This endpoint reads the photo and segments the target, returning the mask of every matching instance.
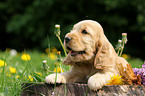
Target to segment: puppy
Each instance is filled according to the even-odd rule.
[[[124,66],[125,68],[128,63],[126,60],[121,57],[118,56],[113,47],[104,34],[103,28],[101,26],[98,22],[90,20],[84,20],[74,25],[73,29],[69,32],[71,33],[66,34],[64,41],[64,45],[66,49],[69,53],[68,54],[64,59],[63,63],[67,65],[71,65],[71,70],[63,73],[58,73],[57,76],[56,83],[66,83],[83,82],[87,82],[90,89],[95,90],[102,88],[102,86],[103,86],[108,83],[112,76],[119,74],[119,73],[118,69],[116,65],[118,64],[122,64],[123,68]],[[45,80],[48,83],[55,83],[55,80],[56,74],[51,74],[46,77]]]

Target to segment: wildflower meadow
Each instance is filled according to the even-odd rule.
[[[18,52],[14,55],[11,54],[11,50],[15,50],[13,49],[6,49],[6,51],[4,52],[0,52],[0,90],[0,96],[19,96],[22,90],[22,84],[25,83],[33,82],[34,83],[40,82],[44,82],[45,76],[49,74],[55,73],[57,71],[58,73],[62,72],[67,71],[69,70],[69,66],[66,66],[62,64],[59,60],[59,58],[60,54],[62,53],[55,48],[53,46],[51,50],[47,48],[45,51],[45,53],[41,53],[37,51],[25,51],[20,53]],[[49,52],[47,51],[49,50]]]
[[[0,51],[0,92],[0,96],[17,96],[21,95],[21,91],[23,90],[23,83],[32,83],[45,82],[44,80],[47,75],[54,73],[59,73],[67,71],[69,71],[70,67],[71,66],[65,65],[64,64],[63,66],[62,61],[66,54],[67,55],[64,48],[64,52],[59,51],[55,46],[50,46],[43,51],[45,52],[41,52],[33,50],[25,50],[22,52],[17,52],[17,50],[8,48],[4,51]],[[134,58],[127,54],[124,54],[123,51],[124,45],[127,41],[128,40],[123,38],[123,43],[119,41],[118,45],[117,46],[118,50],[117,53],[124,58],[131,64],[133,68],[141,68],[144,62],[140,59],[138,58]],[[108,81],[107,85],[123,84],[122,79],[121,81],[121,76],[117,75],[113,76],[110,81]],[[58,28],[55,33],[58,38],[58,39],[60,42],[61,45],[62,43],[62,42],[59,36],[60,35],[60,31]],[[121,47],[121,44],[123,44],[123,47]],[[58,25],[55,27],[59,27]]]

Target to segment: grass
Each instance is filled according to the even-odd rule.
[[[44,79],[46,75],[52,74],[55,68],[56,68],[56,63],[60,65],[57,65],[59,68],[61,65],[61,70],[66,71],[70,70],[69,69],[69,66],[66,66],[56,60],[57,52],[56,54],[53,52],[52,56],[48,56],[48,54],[46,53],[41,53],[36,51],[32,51],[19,53],[15,56],[10,55],[9,51],[4,51],[6,52],[0,52],[0,60],[1,60],[7,63],[5,67],[3,66],[0,67],[0,96],[19,96],[22,90],[21,88],[22,88],[21,84],[24,82],[33,82],[35,83],[40,82],[44,82]],[[27,61],[22,60],[21,57],[23,53],[26,53],[30,55],[31,59]],[[42,61],[46,60],[47,60],[47,66],[45,66],[46,68],[44,69],[44,66],[42,62]],[[10,70],[11,69],[9,67],[15,68]],[[52,59],[56,58],[55,59],[55,60]],[[57,71],[60,72],[60,70]]]
[[[57,57],[54,57],[58,54],[54,52],[53,51],[54,55],[53,53],[54,56],[49,56],[49,58],[47,53],[41,53],[37,51],[30,51],[19,53],[15,56],[10,55],[9,51],[4,51],[6,52],[0,52],[0,60],[2,60],[6,62],[6,66],[5,67],[3,66],[0,67],[0,95],[9,96],[19,96],[22,90],[23,90],[21,84],[24,82],[31,82],[35,83],[40,82],[44,82],[44,79],[46,75],[52,74],[57,65],[59,67],[64,71],[68,71],[69,70],[69,66],[64,65],[55,58]],[[133,68],[135,67],[140,68],[143,63],[143,62],[141,59],[137,58],[127,58],[128,62],[131,64]],[[26,53],[30,55],[31,59],[27,61],[22,60],[21,57],[23,53]],[[44,66],[42,62],[43,60],[47,60],[47,66],[45,66],[46,68],[44,69]],[[12,73],[9,68],[10,67],[12,67],[16,69],[16,72]],[[45,70],[47,69],[48,71]],[[60,72],[59,70],[58,72]],[[47,68],[48,67],[50,68]]]
[[[142,60],[139,58],[131,58],[133,59],[129,59],[128,62],[131,64],[132,68],[142,68],[142,64],[144,64],[143,60]]]

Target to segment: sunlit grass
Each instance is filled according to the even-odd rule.
[[[122,54],[122,57],[126,59],[127,60],[130,65],[131,63],[132,68],[141,68],[142,66],[143,63],[144,65],[144,61],[142,59],[138,58],[134,58],[127,54]]]
[[[6,52],[0,52],[0,79],[0,96],[2,95],[7,96],[7,95],[11,96],[20,95],[21,91],[23,90],[21,85],[25,82],[25,83],[30,82],[36,83],[39,82],[44,82],[44,80],[45,76],[50,74],[55,73],[56,69],[56,65],[55,65],[58,61],[57,57],[57,53],[53,51],[52,50],[51,54],[45,53],[41,53],[37,51],[27,51],[19,53],[18,52],[16,56],[11,55],[9,51],[4,51]],[[67,71],[69,70],[69,66],[64,66],[60,61],[59,64],[57,66],[59,72]],[[47,70],[44,74],[43,62],[41,62],[45,60],[47,61],[46,66],[47,64]],[[30,57],[24,56],[24,53],[26,56],[26,54]],[[23,59],[22,57],[23,55]],[[5,63],[5,67],[4,65]]]
[[[65,57],[61,57],[61,52],[56,49],[52,49],[54,50],[50,50],[49,52],[43,53],[36,51],[26,51],[19,53],[18,53],[15,55],[10,55],[12,54],[8,51],[0,52],[0,79],[0,96],[3,95],[13,96],[16,95],[20,95],[21,91],[23,90],[22,87],[22,83],[32,82],[35,83],[40,82],[44,82],[45,76],[56,72],[56,67],[57,69],[57,73],[60,72],[70,71],[69,70],[69,66],[63,65],[60,59],[62,59]],[[144,61],[138,58],[133,58],[130,56],[126,54],[123,54],[124,58],[131,64],[133,68],[138,67],[136,68],[140,68]],[[23,61],[22,57],[24,54],[28,54],[30,57],[24,60]],[[47,64],[44,66],[44,64],[42,61],[43,61],[45,60],[48,61],[44,63]],[[51,54],[48,53],[51,52]],[[5,62],[5,67],[4,65]],[[30,60],[27,60],[28,59]]]

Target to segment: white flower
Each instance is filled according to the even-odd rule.
[[[121,41],[123,40],[118,40],[119,43],[123,42]]]
[[[56,24],[55,26],[56,28],[60,28],[60,25]]]
[[[47,60],[42,61],[45,65],[47,62]]]
[[[60,25],[56,24],[55,27],[55,33],[56,35],[60,35]]]
[[[15,49],[11,49],[10,52],[11,57],[12,56],[16,56],[17,55],[17,51]]]

